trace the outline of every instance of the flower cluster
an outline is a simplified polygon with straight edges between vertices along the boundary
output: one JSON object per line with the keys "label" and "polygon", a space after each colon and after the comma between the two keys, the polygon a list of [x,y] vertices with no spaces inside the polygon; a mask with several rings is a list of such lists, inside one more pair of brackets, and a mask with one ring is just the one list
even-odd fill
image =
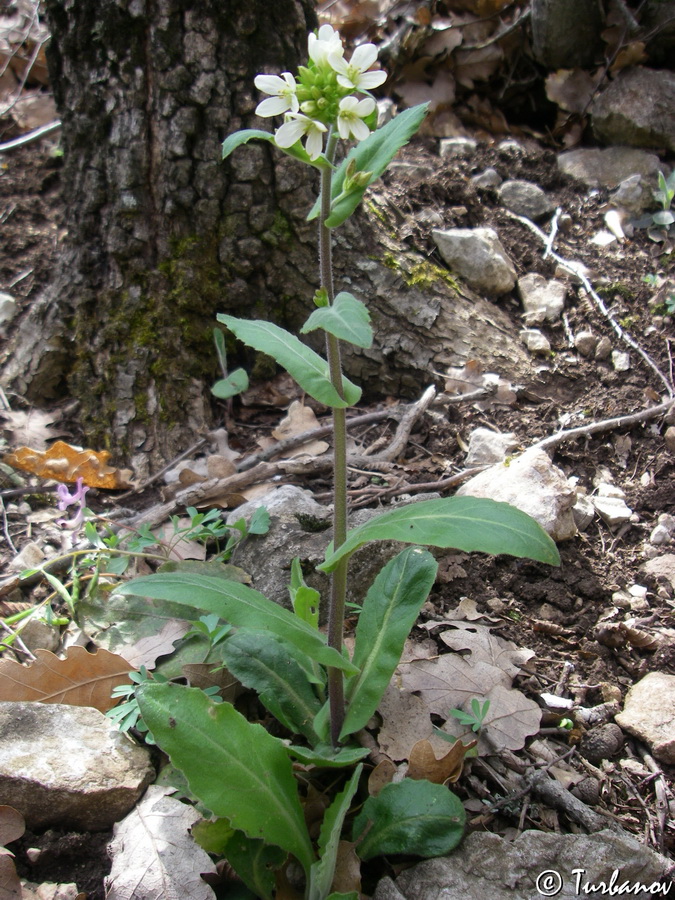
{"label": "flower cluster", "polygon": [[[289,72],[284,72],[281,76],[261,74],[255,77],[256,88],[270,96],[257,105],[256,115],[267,117],[285,114],[285,122],[275,131],[275,142],[281,149],[287,149],[304,138],[306,152],[313,161],[322,153],[325,134],[336,126],[340,138],[362,141],[369,135],[375,119],[375,101],[367,92],[383,84],[388,75],[382,70],[370,70],[377,58],[377,48],[371,43],[358,46],[348,63],[344,58],[344,49],[340,35],[329,25],[322,25],[317,34],[311,33],[308,40],[309,65],[299,67],[298,78]],[[362,98],[355,96],[354,92],[367,94]]]}
{"label": "flower cluster", "polygon": [[57,489],[57,498],[58,496],[57,508],[61,511],[65,511],[70,505],[77,505],[77,509],[74,517],[69,520],[63,519],[56,520],[56,524],[68,529],[73,530],[78,529],[81,525],[84,519],[86,506],[85,501],[85,496],[89,488],[83,485],[83,478],[77,478],[75,491],[71,494],[66,485],[62,483],[58,484]]}

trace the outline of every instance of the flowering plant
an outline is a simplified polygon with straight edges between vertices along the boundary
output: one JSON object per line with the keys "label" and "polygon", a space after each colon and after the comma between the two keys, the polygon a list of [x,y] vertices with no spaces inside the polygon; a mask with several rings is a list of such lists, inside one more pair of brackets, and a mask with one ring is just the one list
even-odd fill
{"label": "flowering plant", "polygon": [[[295,74],[258,75],[254,83],[268,96],[256,107],[259,117],[285,116],[274,132],[250,129],[229,136],[223,143],[223,158],[252,139],[264,140],[321,172],[320,195],[308,218],[318,219],[319,289],[301,335],[318,330],[325,333],[326,356],[321,356],[292,334],[268,321],[250,321],[222,314],[217,318],[240,341],[275,358],[310,396],[332,409],[334,442],[333,540],[319,569],[331,575],[327,636],[318,628],[319,593],[305,584],[298,559],[292,562],[290,592],[294,612],[283,609],[243,583],[179,570],[136,579],[117,590],[168,601],[209,612],[233,626],[221,642],[224,664],[234,677],[259,693],[261,702],[292,738],[284,740],[248,720],[229,703],[216,704],[200,690],[176,684],[145,683],[135,689],[140,711],[157,744],[186,776],[191,792],[217,817],[199,832],[204,846],[221,851],[257,897],[272,898],[276,875],[290,855],[302,865],[306,900],[358,897],[357,892],[331,893],[341,832],[360,779],[366,749],[355,739],[371,720],[398,664],[405,640],[436,579],[437,561],[422,545],[525,556],[555,565],[559,558],[554,543],[530,517],[507,505],[473,497],[424,501],[392,509],[349,531],[347,497],[346,408],[358,402],[362,391],[342,374],[341,343],[368,348],[374,339],[367,305],[346,291],[334,293],[331,232],[355,211],[365,191],[419,127],[427,111],[424,105],[407,110],[377,130],[376,105],[369,91],[385,82],[385,73],[372,69],[378,53],[371,43],[358,47],[347,62],[339,34],[326,24],[308,40],[308,63]],[[442,785],[407,779],[366,800],[352,827],[360,859],[391,853],[438,855],[451,850],[462,837],[464,813],[460,800]],[[348,562],[355,549],[372,540],[391,540],[410,545],[385,565],[368,591],[358,622],[352,659],[344,653],[343,630]],[[316,845],[311,839],[302,805],[303,794],[293,776],[294,763],[327,794],[334,768],[354,769],[326,809]],[[246,386],[238,369],[236,382],[219,381],[219,396],[230,396]],[[338,167],[334,164],[339,140],[356,141]]]}

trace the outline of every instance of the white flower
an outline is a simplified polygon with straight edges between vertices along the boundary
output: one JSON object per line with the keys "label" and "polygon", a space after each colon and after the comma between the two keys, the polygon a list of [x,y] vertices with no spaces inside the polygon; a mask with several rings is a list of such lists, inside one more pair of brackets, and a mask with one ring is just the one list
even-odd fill
{"label": "white flower", "polygon": [[377,59],[377,49],[371,42],[360,46],[355,50],[349,63],[342,58],[342,54],[331,54],[328,61],[333,69],[338,73],[337,80],[340,85],[349,89],[368,90],[380,86],[387,78],[387,73],[381,70],[367,71]]}
{"label": "white flower", "polygon": [[362,141],[370,135],[370,129],[362,120],[373,112],[375,108],[375,101],[369,97],[359,100],[355,97],[349,96],[340,100],[337,122],[338,130],[341,138],[347,139],[352,135],[358,141]]}
{"label": "white flower", "polygon": [[260,74],[255,77],[254,82],[256,87],[264,93],[272,95],[257,105],[256,114],[262,117],[270,117],[282,114],[288,111],[295,112],[299,111],[299,102],[296,94],[297,86],[294,76],[288,72],[284,72],[281,76]]}
{"label": "white flower", "polygon": [[311,60],[318,64],[327,62],[330,55],[340,59],[344,54],[344,50],[339,32],[335,31],[330,25],[326,24],[319,28],[318,35],[310,33],[308,37],[308,53]]}
{"label": "white flower", "polygon": [[323,147],[323,133],[328,130],[323,123],[316,121],[300,113],[291,113],[284,124],[278,128],[275,134],[275,142],[280,148],[285,149],[294,145],[306,134],[305,148],[311,160],[315,160],[321,154]]}

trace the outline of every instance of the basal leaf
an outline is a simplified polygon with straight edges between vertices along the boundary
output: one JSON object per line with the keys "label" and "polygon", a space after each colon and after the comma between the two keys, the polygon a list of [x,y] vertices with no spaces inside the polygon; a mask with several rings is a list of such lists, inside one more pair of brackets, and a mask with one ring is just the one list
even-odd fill
{"label": "basal leaf", "polygon": [[257,691],[263,704],[289,731],[304,735],[312,744],[318,740],[311,724],[322,705],[311,687],[305,672],[292,656],[293,648],[268,633],[243,628],[225,642],[223,650],[224,661],[229,671],[246,686]]}
{"label": "basal leaf", "polygon": [[244,391],[248,388],[249,382],[247,374],[244,369],[240,368],[230,373],[226,378],[221,379],[214,384],[211,389],[212,394],[220,399],[228,399]]}
{"label": "basal leaf", "polygon": [[[256,129],[244,129],[231,134],[222,142],[222,159],[226,159],[235,149],[253,140],[264,140],[276,145],[274,133]],[[325,156],[321,155],[315,160],[311,159],[299,140],[295,145],[288,148],[278,148],[288,155],[304,163],[320,169],[331,167]]]}
{"label": "basal leaf", "polygon": [[325,813],[320,832],[318,847],[320,859],[312,865],[307,892],[307,900],[324,900],[329,893],[334,877],[338,848],[344,821],[357,788],[363,765],[359,764],[342,792],[337,794]]}
{"label": "basal leaf", "polygon": [[[365,140],[353,146],[349,153],[333,176],[331,188],[331,212],[325,223],[327,227],[333,228],[343,223],[354,211],[359,204],[367,187],[380,177],[400,148],[404,146],[419,128],[427,113],[428,104],[422,104],[402,112],[381,128],[374,132]],[[351,160],[355,161],[355,172],[371,172],[368,184],[361,188],[355,188],[348,192],[344,192],[345,175]],[[320,201],[316,202],[307,219],[317,218],[320,211]]]}
{"label": "basal leaf", "polygon": [[370,315],[366,306],[348,292],[340,292],[335,298],[333,305],[316,309],[309,317],[300,333],[306,333],[321,328],[339,339],[363,348],[368,348],[372,345],[373,333],[370,323]]}
{"label": "basal leaf", "polygon": [[335,749],[329,744],[319,744],[313,748],[309,748],[292,745],[287,748],[290,755],[307,765],[311,765],[321,768],[338,768],[351,766],[363,759],[369,753],[368,748],[348,746]]}
{"label": "basal leaf", "polygon": [[274,871],[282,866],[285,860],[285,854],[278,847],[270,846],[262,841],[248,838],[243,832],[237,831],[225,848],[224,855],[239,876],[253,893],[264,900],[274,900],[275,880]]}
{"label": "basal leaf", "polygon": [[446,854],[459,844],[464,833],[465,817],[464,809],[459,799],[445,787],[423,780],[404,779],[400,782],[386,785],[377,796],[368,798],[354,822],[353,839],[364,838],[355,846],[360,859],[367,860],[379,855],[400,854],[412,854],[427,858]]}
{"label": "basal leaf", "polygon": [[318,568],[325,572],[331,572],[341,558],[350,554],[367,542],[374,540],[389,540],[461,550],[467,552],[475,551],[529,558],[552,565],[559,565],[560,558],[554,541],[531,517],[511,505],[483,498],[465,497],[454,497],[417,502],[384,513],[348,533],[346,541],[335,551],[332,544],[328,548],[326,559]]}
{"label": "basal leaf", "polygon": [[243,343],[271,356],[288,372],[306,393],[325,405],[335,408],[343,408],[354,405],[360,398],[362,390],[347,379],[343,378],[344,399],[340,397],[330,379],[328,363],[320,356],[290,333],[270,322],[244,320],[223,314],[218,314],[217,319],[228,327]]}
{"label": "basal leaf", "polygon": [[433,585],[437,570],[437,563],[429,552],[416,547],[406,549],[389,562],[378,575],[366,596],[357,625],[353,661],[360,673],[349,682],[348,693],[349,704],[341,734],[341,739],[362,729],[374,713],[399,662],[405,641]]}
{"label": "basal leaf", "polygon": [[140,686],[136,694],[143,718],[161,749],[168,754],[173,764],[185,774],[190,789],[215,815],[228,818],[233,827],[244,832],[247,836],[281,848],[296,857],[308,873],[314,860],[314,855],[299,799],[290,759],[282,742],[272,736],[260,725],[251,723],[228,703],[214,704],[201,690],[173,684],[155,685]]}
{"label": "basal leaf", "polygon": [[157,574],[134,579],[116,589],[117,594],[139,594],[147,597],[164,600],[213,613],[235,626],[267,631],[287,641],[311,658],[325,665],[342,669],[348,674],[356,674],[356,668],[333,648],[327,646],[325,636],[290,612],[246,585],[215,577],[196,575],[184,572]]}

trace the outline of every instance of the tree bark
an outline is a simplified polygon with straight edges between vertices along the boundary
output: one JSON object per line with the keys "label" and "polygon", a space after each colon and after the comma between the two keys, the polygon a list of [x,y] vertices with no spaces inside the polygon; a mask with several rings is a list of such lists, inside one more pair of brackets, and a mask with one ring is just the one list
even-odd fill
{"label": "tree bark", "polygon": [[[104,0],[96,5],[70,0],[46,0],[53,37],[48,58],[57,105],[63,122],[64,186],[69,237],[54,284],[22,320],[4,361],[2,383],[35,403],[70,395],[78,398],[84,435],[91,446],[116,450],[116,461],[134,466],[140,476],[193,443],[198,432],[212,423],[208,388],[218,376],[212,337],[217,312],[274,320],[294,330],[307,318],[318,283],[315,224],[305,222],[318,188],[314,172],[263,143],[251,143],[220,163],[220,145],[225,136],[241,128],[265,125],[253,115],[258,100],[253,83],[256,72],[294,70],[306,57],[306,34],[315,24],[312,0],[193,0],[187,12],[177,0]],[[376,332],[375,346],[367,351],[352,349],[346,355],[347,370],[371,395],[415,396],[449,365],[460,366],[472,357],[520,379],[527,363],[507,317],[495,306],[456,287],[446,273],[398,241],[387,207],[372,194],[365,209],[335,233],[336,288],[350,290],[370,305]]]}
{"label": "tree bark", "polygon": [[600,37],[604,16],[600,0],[532,0],[532,31],[533,53],[538,62],[550,69],[582,67],[593,65],[601,45]]}

